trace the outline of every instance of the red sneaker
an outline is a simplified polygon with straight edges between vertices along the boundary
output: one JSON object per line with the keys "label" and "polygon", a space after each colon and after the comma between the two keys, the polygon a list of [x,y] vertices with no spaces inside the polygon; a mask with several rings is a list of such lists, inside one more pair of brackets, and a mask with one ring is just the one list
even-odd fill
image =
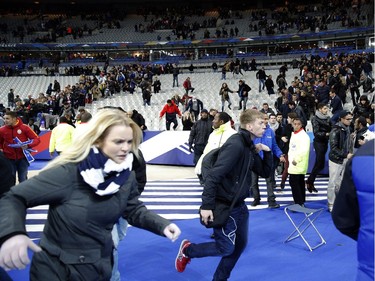
{"label": "red sneaker", "polygon": [[184,272],[185,269],[187,264],[190,263],[191,258],[189,258],[183,253],[184,251],[191,243],[189,240],[185,239],[181,242],[180,246],[175,262],[175,267],[178,272]]}

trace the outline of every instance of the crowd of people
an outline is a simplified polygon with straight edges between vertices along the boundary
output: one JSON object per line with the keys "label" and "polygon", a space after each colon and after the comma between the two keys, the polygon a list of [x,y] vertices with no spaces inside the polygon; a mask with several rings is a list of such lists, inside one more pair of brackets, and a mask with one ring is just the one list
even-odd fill
{"label": "crowd of people", "polygon": [[[314,185],[315,178],[324,167],[327,149],[329,144],[329,171],[330,177],[327,190],[327,208],[334,213],[336,196],[339,192],[345,167],[357,150],[375,137],[374,128],[374,104],[372,67],[366,54],[350,55],[332,55],[325,58],[317,57],[301,58],[300,74],[290,81],[286,80],[287,64],[281,67],[274,83],[266,82],[274,78],[263,68],[254,73],[254,79],[259,79],[259,89],[251,89],[243,78],[238,81],[238,89],[229,89],[226,83],[221,84],[217,97],[222,103],[221,111],[211,108],[196,96],[191,95],[195,88],[188,76],[180,86],[178,79],[178,65],[171,65],[171,85],[184,88],[185,93],[182,97],[175,95],[167,100],[159,114],[160,119],[165,116],[167,130],[177,129],[179,116],[189,135],[189,149],[194,155],[194,163],[198,174],[205,155],[215,147],[222,147],[223,152],[204,187],[201,215],[205,224],[214,219],[212,211],[215,205],[214,190],[218,184],[223,188],[219,192],[221,199],[229,201],[233,198],[227,188],[235,182],[245,182],[248,187],[230,213],[234,222],[213,230],[214,242],[205,245],[192,243],[188,240],[183,240],[176,260],[176,270],[183,272],[190,259],[207,256],[223,256],[214,276],[218,280],[228,278],[247,242],[248,216],[244,199],[252,194],[253,198],[252,206],[257,206],[261,199],[258,186],[259,177],[265,178],[267,183],[267,202],[269,208],[280,208],[274,190],[278,188],[284,189],[288,175],[294,203],[304,207],[306,202],[306,192],[318,192]],[[132,66],[107,67],[96,75],[80,75],[75,85],[61,86],[57,80],[48,87],[46,93],[40,94],[38,98],[29,97],[23,101],[12,88],[8,94],[8,108],[2,107],[5,126],[0,127],[0,147],[6,159],[10,161],[14,185],[17,173],[20,184],[3,197],[1,206],[12,214],[14,198],[21,198],[25,208],[51,202],[47,201],[28,201],[36,191],[27,192],[37,186],[43,195],[52,187],[38,183],[51,181],[51,170],[66,168],[64,172],[73,174],[72,166],[77,167],[84,180],[79,183],[80,192],[88,194],[87,189],[101,196],[111,194],[115,197],[124,196],[116,191],[135,182],[126,171],[131,170],[130,155],[137,157],[141,131],[147,129],[144,117],[135,109],[126,112],[112,108],[98,110],[92,117],[85,106],[96,100],[123,92],[133,94],[136,87],[141,88],[144,106],[148,106],[147,93],[157,94],[163,87],[152,69]],[[140,209],[136,211],[128,210],[126,205],[117,207],[125,212],[114,211],[110,221],[94,216],[93,220],[102,225],[119,225],[120,216],[134,224],[174,240],[180,235],[178,227],[150,213],[138,200],[138,195],[128,194],[124,201],[133,200]],[[28,262],[18,257],[14,264],[9,264],[6,259],[14,249],[24,252],[28,248],[39,254],[40,248],[29,241],[22,230],[23,221],[19,220],[13,228],[6,224],[1,229],[0,237],[8,237],[3,242],[0,252],[0,264],[4,269],[23,268]],[[40,141],[35,127],[44,123],[44,128],[53,129],[49,147],[51,157],[57,156],[40,176],[27,180],[28,158],[33,149]],[[36,260],[31,269],[31,275],[38,279],[38,271],[34,268],[46,258],[51,265],[58,263],[53,252],[58,246],[60,251],[69,251],[72,241],[67,241],[63,246],[56,244],[52,228],[59,227],[54,220],[50,221],[41,245],[50,251],[43,255],[36,255]],[[92,162],[97,156],[102,166],[95,169],[104,169],[105,162],[111,160],[120,166],[113,165],[113,170],[105,171],[109,175],[116,172],[121,182],[109,176],[113,184],[105,178],[98,182],[91,182],[89,172]],[[265,92],[276,100],[273,106],[264,101],[262,108],[246,109],[247,104],[254,91]],[[113,268],[111,255],[109,233],[105,227],[106,240],[98,246],[106,248],[99,261],[106,266],[105,281]],[[312,125],[316,158],[310,177],[305,181],[310,150],[310,140],[305,130],[309,121]],[[253,153],[257,164],[249,161],[252,172],[247,174],[239,173],[249,160],[241,158],[245,149]],[[240,133],[235,133],[231,116],[226,111],[225,102],[231,112],[239,113]],[[70,264],[59,264],[59,274],[63,274],[65,266],[79,275],[85,274],[86,269],[71,268]],[[59,193],[52,203],[64,207],[68,194]],[[230,96],[234,93],[238,94],[239,106],[232,110]],[[74,125],[91,141],[83,142],[81,134],[75,135]],[[16,144],[12,137],[14,131],[22,131]],[[276,187],[275,170],[281,177],[281,185]],[[152,229],[144,225],[150,220],[154,221]],[[136,218],[139,210],[146,222]],[[91,243],[91,234],[81,238]],[[238,243],[233,243],[233,234],[237,235]],[[222,246],[222,252],[216,249],[217,242]],[[223,235],[222,227],[232,235]],[[103,123],[108,125],[103,127],[94,125]],[[52,208],[50,216],[57,216]],[[85,202],[90,206],[95,203]]]}
{"label": "crowd of people", "polygon": [[[158,39],[176,40],[212,38],[223,38],[244,36],[248,33],[255,32],[260,36],[287,33],[292,31],[303,32],[318,32],[322,30],[327,30],[330,23],[339,22],[341,28],[360,26],[367,26],[370,21],[365,7],[369,4],[360,1],[355,5],[350,1],[337,1],[333,0],[328,3],[316,1],[310,5],[297,5],[291,1],[272,10],[268,7],[254,7],[250,4],[236,8],[221,6],[213,14],[211,7],[204,8],[194,5],[172,6],[164,7],[162,3],[160,7],[146,6],[134,13],[143,14],[143,21],[134,25],[134,33],[151,33],[157,30],[172,30],[171,34],[164,38],[158,37]],[[128,9],[103,9],[87,13],[79,12],[81,24],[69,21],[75,12],[69,7],[70,11],[60,11],[59,16],[49,16],[48,11],[44,14],[37,14],[31,18],[32,11],[13,28],[5,22],[1,23],[0,27],[3,34],[12,34],[13,41],[24,42],[24,37],[31,38],[31,42],[56,42],[63,37],[72,37],[72,41],[86,36],[90,36],[96,31],[100,32],[105,29],[121,29],[126,24]],[[240,31],[243,21],[239,25],[235,23],[246,18],[249,22],[248,28]],[[36,35],[43,31],[43,36]],[[347,12],[349,7],[353,13]],[[216,29],[213,33],[208,30]]]}

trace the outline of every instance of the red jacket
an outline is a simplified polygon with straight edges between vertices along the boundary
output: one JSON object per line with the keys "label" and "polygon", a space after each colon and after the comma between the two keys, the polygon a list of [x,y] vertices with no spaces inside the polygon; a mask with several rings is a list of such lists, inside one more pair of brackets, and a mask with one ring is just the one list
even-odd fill
{"label": "red jacket", "polygon": [[180,116],[182,115],[179,109],[173,101],[172,102],[171,106],[170,106],[167,104],[165,105],[160,113],[160,117],[163,117],[165,113],[170,114],[178,114]]}
{"label": "red jacket", "polygon": [[11,144],[15,144],[13,138],[18,137],[21,142],[30,140],[34,141],[27,146],[30,148],[37,146],[40,142],[40,138],[31,128],[26,125],[18,118],[15,126],[7,126],[7,125],[0,127],[0,149],[3,150],[5,157],[13,160],[25,158],[22,148],[13,148],[7,145]]}
{"label": "red jacket", "polygon": [[183,87],[186,89],[190,89],[191,87],[191,81],[186,79],[183,83]]}

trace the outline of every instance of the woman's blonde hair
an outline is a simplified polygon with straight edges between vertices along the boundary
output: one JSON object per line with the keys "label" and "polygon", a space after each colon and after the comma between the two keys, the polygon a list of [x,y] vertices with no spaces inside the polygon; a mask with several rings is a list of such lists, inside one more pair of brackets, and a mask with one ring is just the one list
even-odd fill
{"label": "woman's blonde hair", "polygon": [[92,146],[101,144],[109,133],[109,130],[114,126],[121,125],[132,128],[133,134],[133,140],[131,150],[137,158],[139,157],[138,148],[142,140],[142,132],[138,125],[133,120],[128,117],[126,113],[120,110],[111,108],[112,109],[100,109],[87,124],[84,128],[80,128],[81,132],[74,138],[72,144],[56,158],[49,163],[44,169],[48,169],[60,165],[68,163],[76,163],[80,162],[87,157]]}
{"label": "woman's blonde hair", "polygon": [[183,113],[182,119],[185,120],[189,119],[193,122],[195,122],[195,118],[193,114],[189,111],[187,111]]}

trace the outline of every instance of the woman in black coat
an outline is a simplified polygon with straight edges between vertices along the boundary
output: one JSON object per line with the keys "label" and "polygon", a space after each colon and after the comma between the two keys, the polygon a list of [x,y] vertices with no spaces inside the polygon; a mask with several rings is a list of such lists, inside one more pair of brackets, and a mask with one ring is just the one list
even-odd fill
{"label": "woman in black coat", "polygon": [[[133,159],[138,156],[138,148],[142,135],[140,128],[122,111],[115,109],[101,109],[89,122],[86,128],[74,141],[72,146],[51,162],[36,176],[14,187],[0,199],[0,267],[6,270],[22,269],[30,262],[26,250],[31,249],[34,253],[30,270],[30,281],[44,280],[55,281],[77,280],[94,281],[110,281],[113,264],[112,252],[113,246],[111,231],[114,225],[120,217],[126,219],[131,225],[148,230],[156,234],[167,237],[173,241],[178,238],[180,231],[176,225],[147,209],[139,199],[138,184],[132,168]],[[26,209],[31,207],[49,204],[48,216],[39,245],[35,244],[27,235],[25,227]]]}

